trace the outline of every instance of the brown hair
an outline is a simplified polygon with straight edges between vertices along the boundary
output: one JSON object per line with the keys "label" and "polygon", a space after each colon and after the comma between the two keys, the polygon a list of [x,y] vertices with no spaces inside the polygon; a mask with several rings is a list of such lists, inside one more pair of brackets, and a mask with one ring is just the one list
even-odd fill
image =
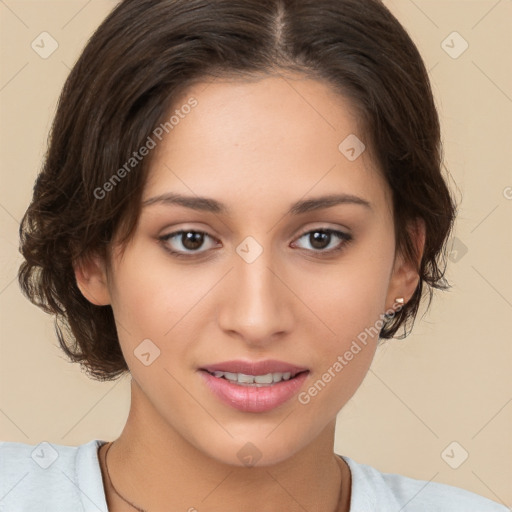
{"label": "brown hair", "polygon": [[93,378],[110,381],[128,370],[119,345],[112,307],[92,305],[77,288],[73,263],[96,252],[105,258],[114,235],[122,232],[121,242],[125,245],[133,234],[139,215],[143,188],[152,158],[146,157],[99,199],[98,192],[147,140],[157,126],[167,118],[173,101],[192,84],[208,76],[254,76],[289,70],[328,82],[354,106],[360,115],[365,141],[392,191],[397,249],[411,261],[417,261],[413,241],[406,227],[410,220],[423,219],[426,229],[426,241],[418,272],[421,278],[412,299],[381,329],[380,338],[391,338],[409,318],[414,323],[425,283],[431,301],[434,288],[450,288],[444,277],[446,243],[457,210],[441,173],[442,162],[439,120],[425,66],[418,51],[405,29],[379,0],[125,0],[120,2],[94,33],[73,68],[63,88],[53,123],[44,165],[35,183],[32,200],[20,224],[20,251],[25,259],[17,274],[23,293],[42,310],[56,315],[55,325],[60,345],[71,360],[80,363]]}

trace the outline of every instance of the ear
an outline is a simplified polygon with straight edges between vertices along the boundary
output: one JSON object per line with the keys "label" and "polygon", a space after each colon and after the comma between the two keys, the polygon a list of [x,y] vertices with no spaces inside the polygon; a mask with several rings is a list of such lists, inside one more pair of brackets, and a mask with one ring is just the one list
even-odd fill
{"label": "ear", "polygon": [[76,283],[82,294],[90,303],[97,305],[109,305],[111,301],[107,278],[105,260],[95,253],[74,262],[73,266],[75,273]]}
{"label": "ear", "polygon": [[406,261],[402,254],[397,252],[391,277],[390,279],[386,301],[386,309],[392,308],[395,303],[395,299],[402,296],[405,304],[409,301],[416,289],[419,282],[419,275],[417,271],[421,262],[424,249],[425,239],[425,225],[423,220],[419,218],[409,224],[408,228],[411,238],[416,249],[417,258],[416,262]]}

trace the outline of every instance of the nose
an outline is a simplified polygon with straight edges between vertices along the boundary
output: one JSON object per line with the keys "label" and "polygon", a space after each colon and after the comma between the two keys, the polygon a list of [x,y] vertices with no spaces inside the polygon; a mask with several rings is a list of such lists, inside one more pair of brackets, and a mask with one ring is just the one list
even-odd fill
{"label": "nose", "polygon": [[264,250],[254,261],[248,262],[237,254],[233,255],[234,268],[228,275],[223,290],[223,296],[218,317],[219,326],[225,332],[232,336],[237,336],[248,345],[255,347],[264,347],[273,342],[279,337],[291,331],[293,323],[292,301],[294,296],[285,282],[272,259],[270,250]]}

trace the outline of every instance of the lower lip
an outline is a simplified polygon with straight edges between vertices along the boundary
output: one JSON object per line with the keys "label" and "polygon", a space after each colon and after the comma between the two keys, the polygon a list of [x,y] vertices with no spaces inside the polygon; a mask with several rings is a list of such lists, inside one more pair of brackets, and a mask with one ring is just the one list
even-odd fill
{"label": "lower lip", "polygon": [[244,386],[233,383],[223,378],[216,378],[205,370],[201,370],[200,372],[210,390],[222,401],[228,405],[238,410],[246,412],[265,412],[275,408],[291,399],[298,391],[310,372],[304,372],[287,381],[283,381],[271,385],[258,387],[254,386]]}

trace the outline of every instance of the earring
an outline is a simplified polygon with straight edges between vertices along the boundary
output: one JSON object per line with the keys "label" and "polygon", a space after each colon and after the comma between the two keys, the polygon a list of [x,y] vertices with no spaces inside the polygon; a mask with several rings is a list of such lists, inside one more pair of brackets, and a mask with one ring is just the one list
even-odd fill
{"label": "earring", "polygon": [[395,304],[399,304],[399,307],[396,307],[390,308],[394,311],[385,313],[384,316],[385,320],[388,321],[394,317],[396,311],[399,311],[403,306],[405,302],[403,297],[399,297],[395,298]]}

